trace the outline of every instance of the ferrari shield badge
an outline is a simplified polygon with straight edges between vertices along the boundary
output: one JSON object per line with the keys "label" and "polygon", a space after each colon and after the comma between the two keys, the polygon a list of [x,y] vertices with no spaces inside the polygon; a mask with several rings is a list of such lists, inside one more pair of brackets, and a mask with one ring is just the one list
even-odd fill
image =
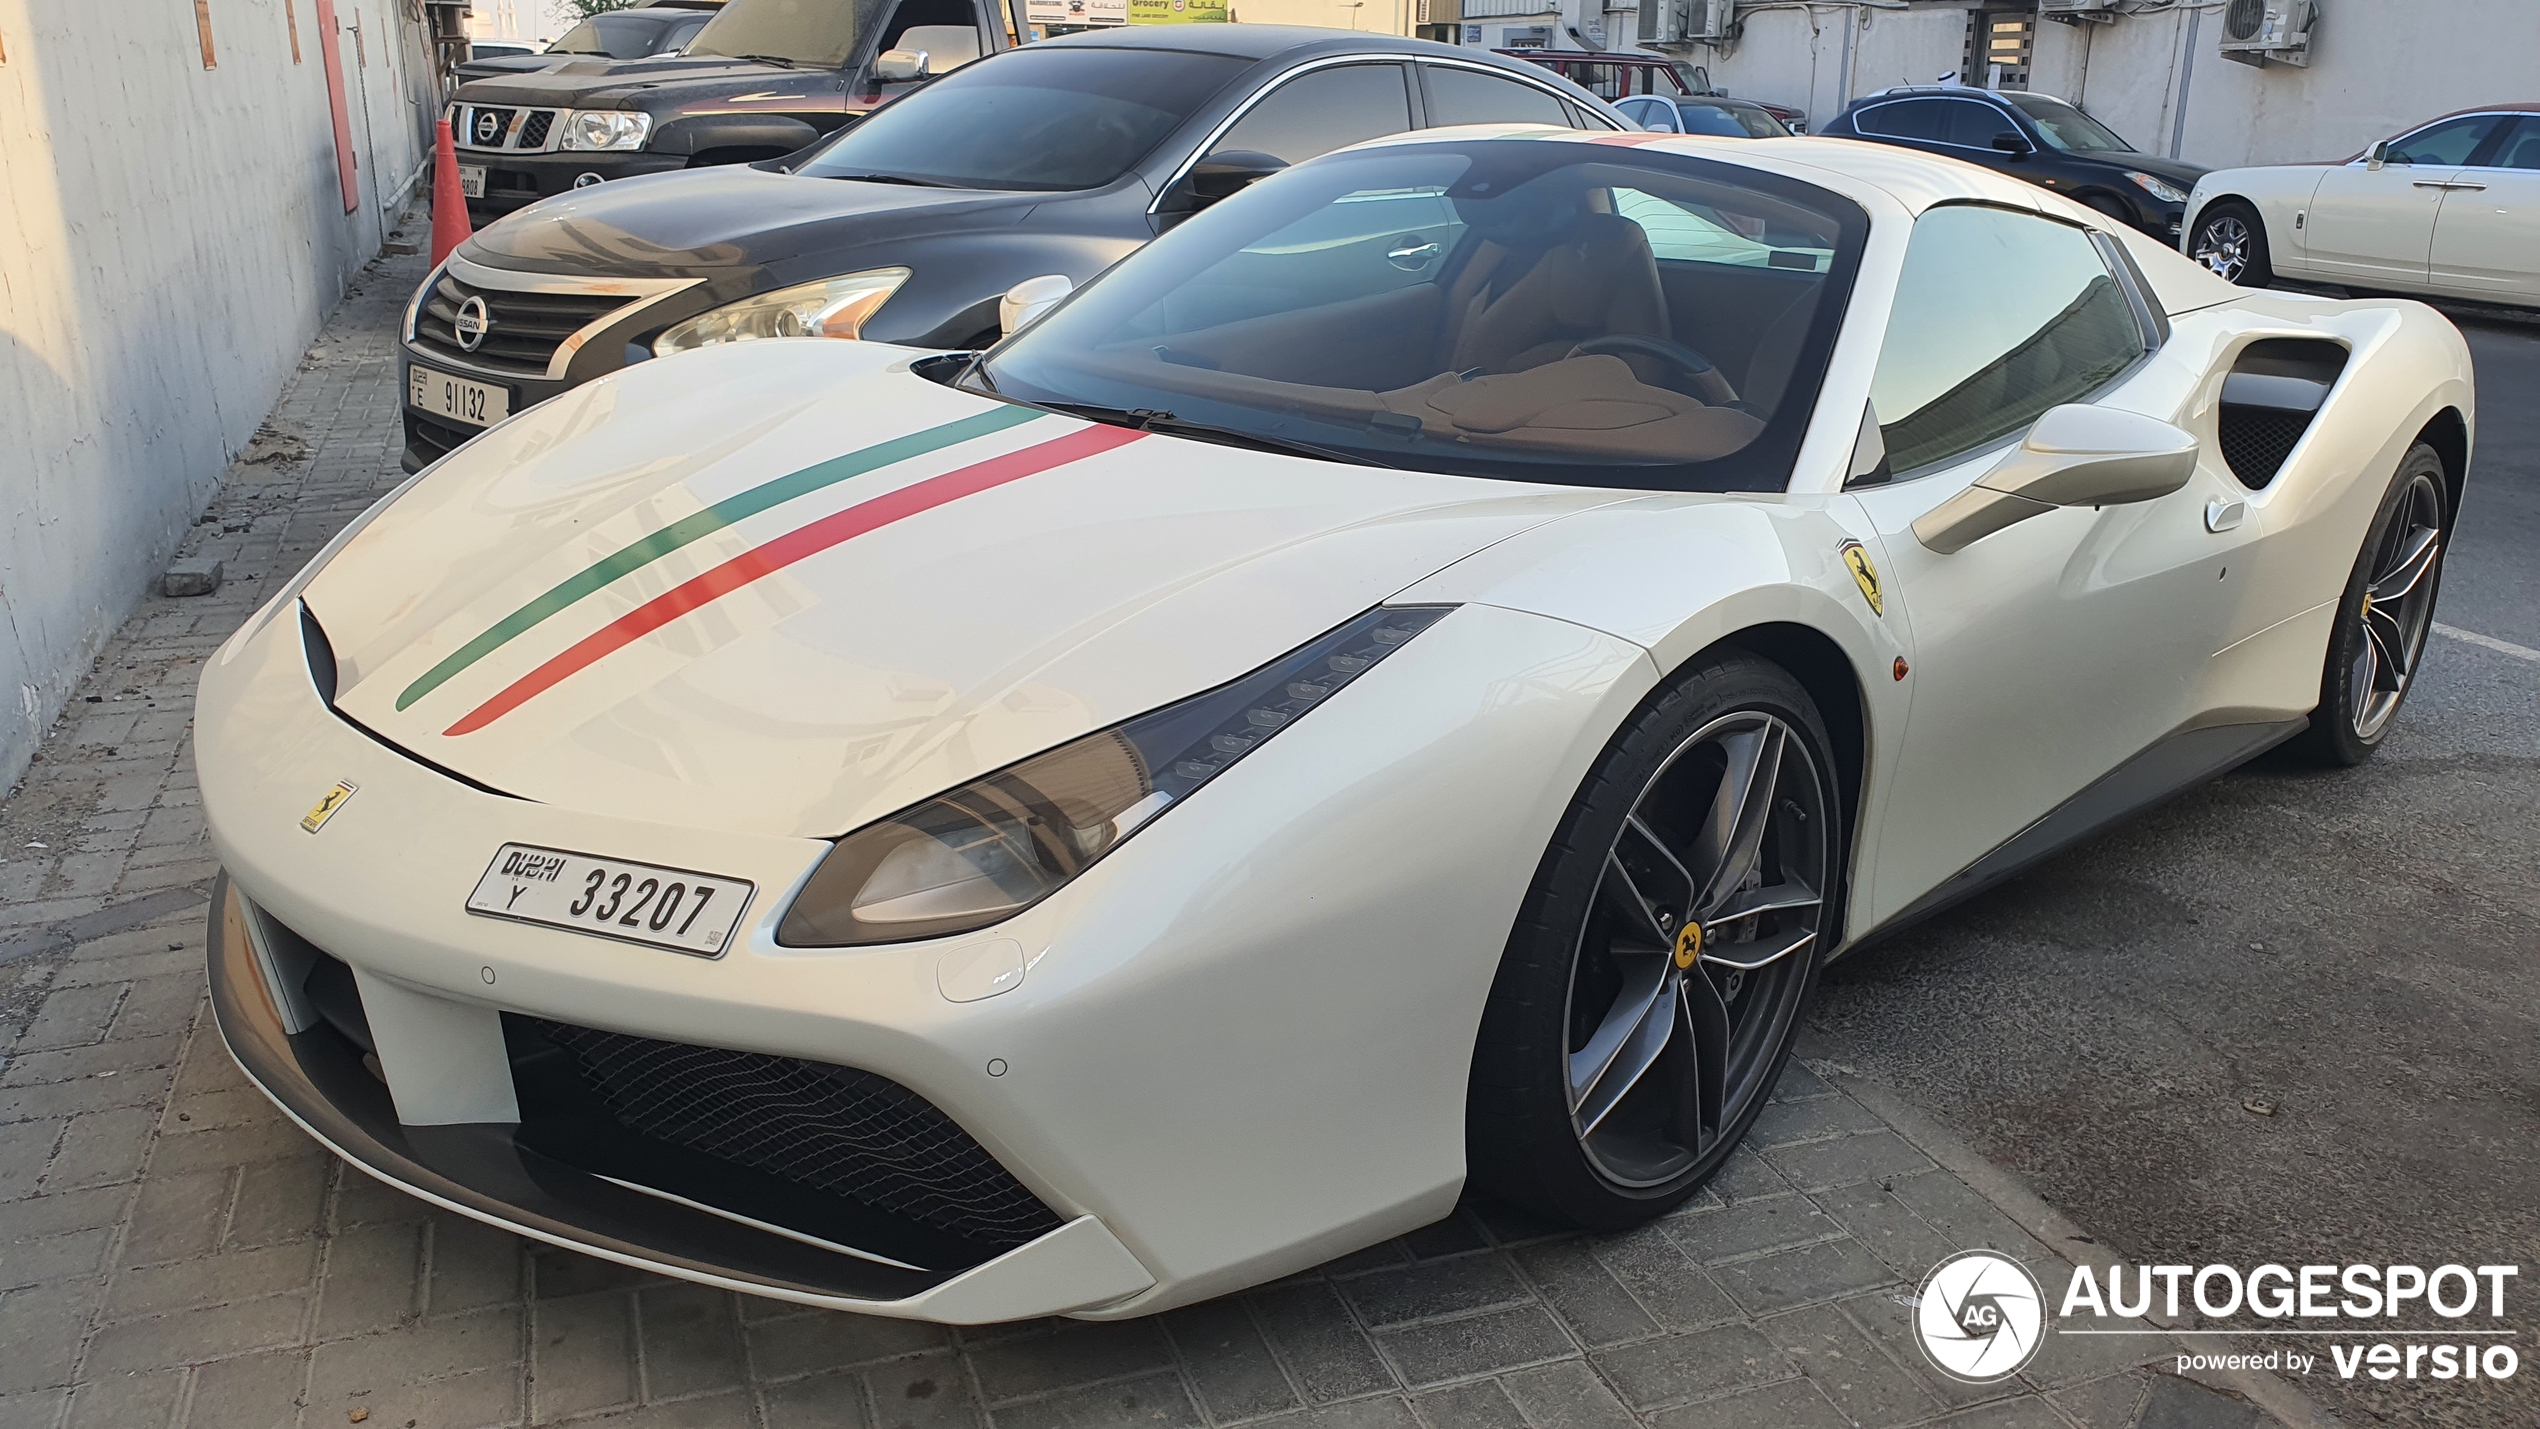
{"label": "ferrari shield badge", "polygon": [[312,834],[318,833],[329,819],[357,792],[358,786],[349,782],[338,781],[300,821],[301,828]]}
{"label": "ferrari shield badge", "polygon": [[1852,575],[1863,596],[1875,615],[1883,616],[1883,598],[1881,581],[1878,573],[1861,542],[1848,539],[1839,544],[1839,554]]}

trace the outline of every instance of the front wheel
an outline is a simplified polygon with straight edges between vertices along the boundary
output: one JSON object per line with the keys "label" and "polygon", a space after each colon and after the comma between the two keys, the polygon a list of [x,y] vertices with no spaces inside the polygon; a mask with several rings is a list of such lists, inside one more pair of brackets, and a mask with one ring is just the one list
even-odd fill
{"label": "front wheel", "polygon": [[2450,516],[2442,459],[2429,444],[2419,443],[2409,450],[2369,528],[2340,602],[2330,638],[2319,704],[2293,746],[2296,753],[2324,766],[2352,766],[2366,761],[2387,735],[2419,669],[2432,625]]}
{"label": "front wheel", "polygon": [[2262,218],[2249,206],[2231,199],[2211,203],[2199,216],[2188,249],[2189,255],[2216,275],[2243,287],[2266,288],[2273,280],[2269,250]]}
{"label": "front wheel", "polygon": [[1747,656],[1702,660],[1618,733],[1566,816],[1523,907],[1483,1016],[1468,1105],[1468,1147],[1476,1187],[1573,1223],[1608,1230],[1636,1224],[1677,1206],[1719,1170],[1762,1107],[1786,1059],[1827,943],[1835,936],[1842,817],[1825,728],[1805,689],[1783,669]]}

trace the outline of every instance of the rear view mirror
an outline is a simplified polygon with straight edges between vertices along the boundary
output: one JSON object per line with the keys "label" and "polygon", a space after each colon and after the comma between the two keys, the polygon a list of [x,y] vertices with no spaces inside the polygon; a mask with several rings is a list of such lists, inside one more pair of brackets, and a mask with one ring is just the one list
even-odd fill
{"label": "rear view mirror", "polygon": [[873,62],[872,77],[875,82],[888,83],[918,81],[929,77],[930,57],[924,50],[896,49],[879,54]]}
{"label": "rear view mirror", "polygon": [[2382,168],[2387,161],[2390,144],[2388,140],[2375,141],[2365,153],[2366,169],[2376,171]]}
{"label": "rear view mirror", "polygon": [[2196,468],[2199,446],[2192,434],[2149,416],[2083,404],[2068,404],[2050,409],[2036,421],[2025,440],[1975,483],[1913,522],[1915,538],[1934,551],[1949,554],[2001,529],[2059,507],[2127,504],[2155,499],[2181,489]]}
{"label": "rear view mirror", "polygon": [[1196,207],[1203,207],[1221,200],[1256,182],[1288,167],[1287,162],[1264,152],[1231,150],[1213,153],[1193,167],[1187,181]]}
{"label": "rear view mirror", "polygon": [[1027,279],[1013,285],[999,302],[1000,330],[1009,336],[1036,320],[1070,294],[1073,281],[1064,275],[1051,274]]}

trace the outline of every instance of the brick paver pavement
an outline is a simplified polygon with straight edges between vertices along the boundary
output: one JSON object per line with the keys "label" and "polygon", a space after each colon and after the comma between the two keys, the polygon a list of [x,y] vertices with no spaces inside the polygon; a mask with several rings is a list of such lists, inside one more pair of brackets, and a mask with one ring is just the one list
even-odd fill
{"label": "brick paver pavement", "polygon": [[200,961],[210,860],[185,734],[199,664],[268,592],[397,478],[394,318],[423,269],[412,258],[380,264],[334,317],[187,548],[223,558],[229,579],[215,596],[148,600],[111,644],[0,821],[0,1425],[232,1429],[357,1423],[425,1429],[592,1420],[637,1426],[1076,1426],[1271,1423],[1326,1429],[1498,1426],[2237,1425],[2263,1422],[2251,1403],[2160,1372],[2169,1341],[2053,1340],[2023,1378],[1979,1390],[1933,1375],[1904,1336],[1912,1287],[1936,1260],[1963,1247],[2003,1248],[2062,1285],[2062,1262],[2002,1205],[1926,1155],[1939,1141],[1797,1064],[1734,1166],[1685,1211],[1627,1235],[1582,1238],[1485,1207],[1252,1293],[1126,1324],[1038,1323],[968,1331],[817,1311],[645,1276],[436,1211],[325,1156],[242,1079],[208,1020]]}

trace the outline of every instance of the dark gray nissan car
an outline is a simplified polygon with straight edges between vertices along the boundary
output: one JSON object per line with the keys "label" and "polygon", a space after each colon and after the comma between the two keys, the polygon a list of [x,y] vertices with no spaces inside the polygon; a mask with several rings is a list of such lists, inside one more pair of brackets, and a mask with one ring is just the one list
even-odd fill
{"label": "dark gray nissan car", "polygon": [[544,200],[480,231],[424,282],[407,313],[402,354],[407,470],[418,469],[504,416],[630,363],[716,343],[776,336],[830,336],[953,349],[983,346],[999,333],[999,299],[1020,280],[1055,275],[1080,284],[1185,216],[1271,172],[1353,142],[1416,128],[1515,121],[1600,129],[1632,128],[1601,100],[1539,67],[1480,52],[1385,35],[1232,23],[1077,35],[998,53],[934,79],[835,136],[779,161],[628,178]]}

